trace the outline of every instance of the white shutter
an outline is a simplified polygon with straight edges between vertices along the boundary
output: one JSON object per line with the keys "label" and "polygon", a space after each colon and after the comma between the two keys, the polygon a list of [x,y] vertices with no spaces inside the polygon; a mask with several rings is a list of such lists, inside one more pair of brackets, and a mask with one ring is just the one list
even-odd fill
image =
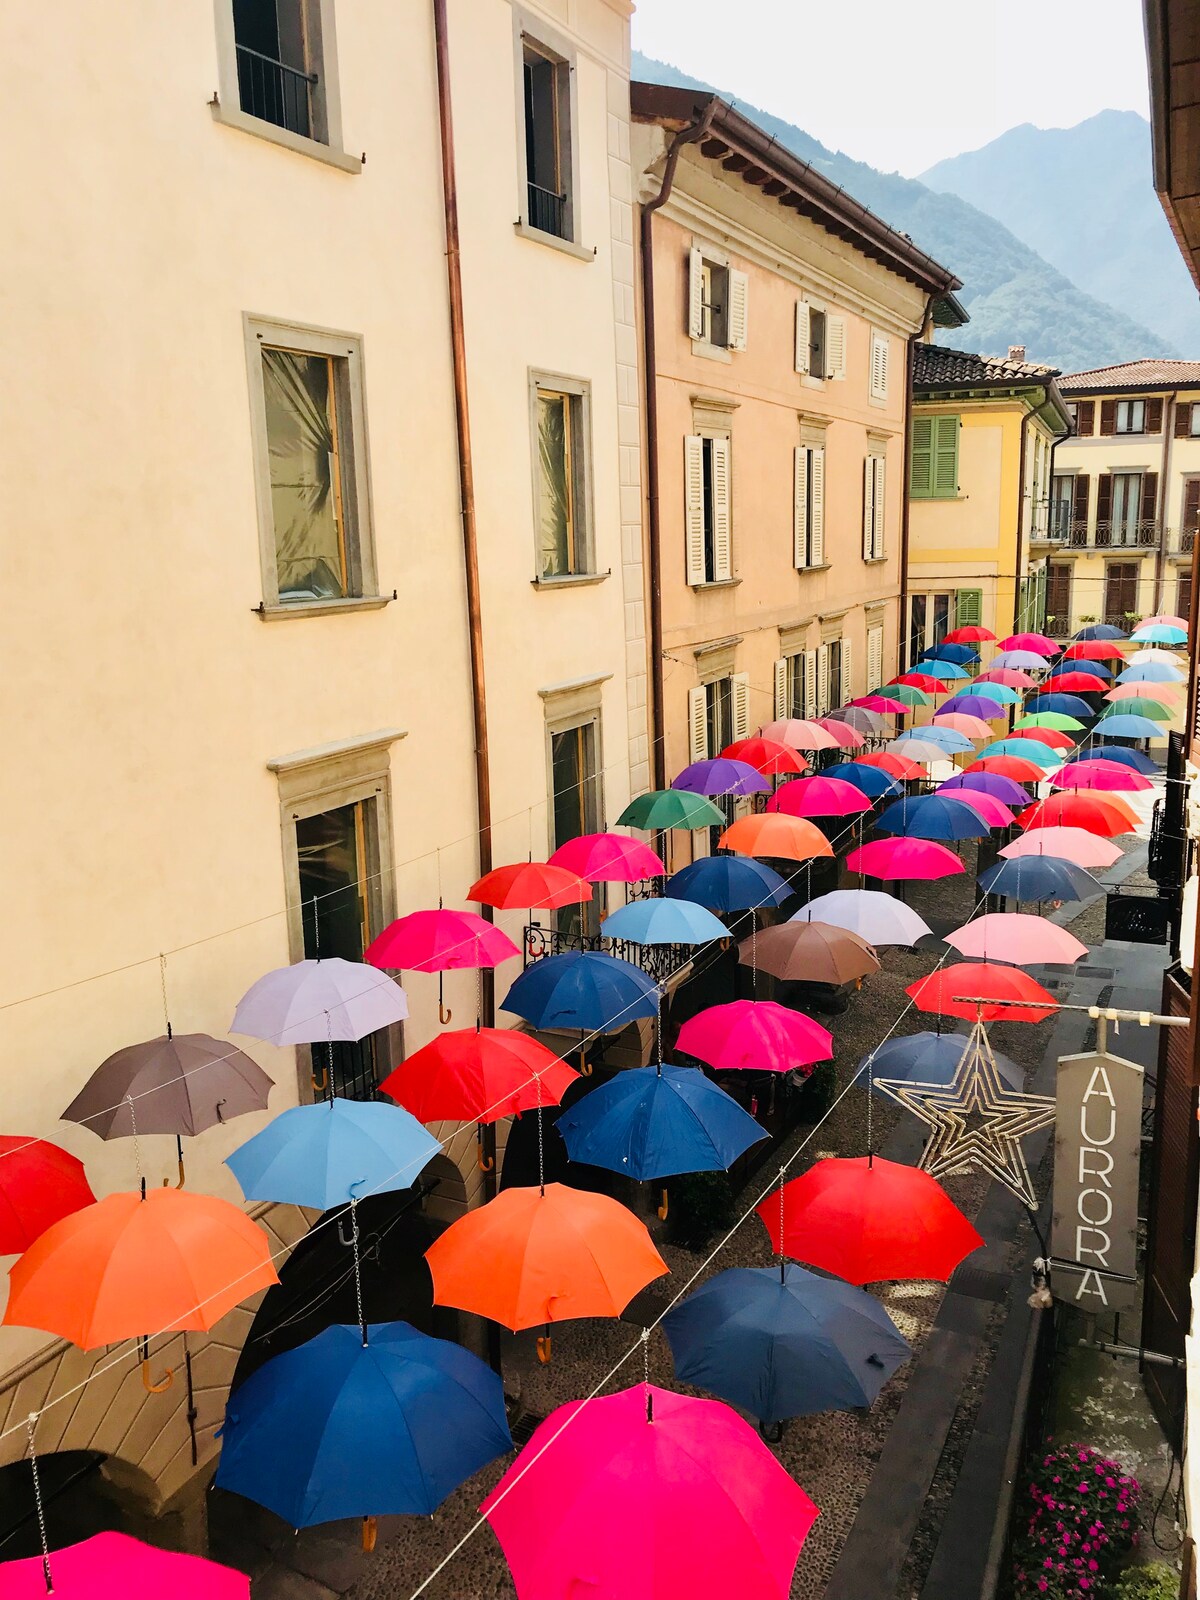
{"label": "white shutter", "polygon": [[817,650],[808,650],[804,652],[805,666],[805,717],[810,720],[817,715],[817,696],[816,692],[817,678]]}
{"label": "white shutter", "polygon": [[804,374],[809,373],[810,355],[810,312],[808,303],[803,300],[797,300],[796,305],[795,330],[795,367],[797,372]]}
{"label": "white shutter", "polygon": [[854,691],[852,685],[853,657],[852,642],[849,638],[843,638],[841,648],[841,704],[846,706],[854,696]]}
{"label": "white shutter", "polygon": [[725,581],[732,578],[730,501],[731,497],[730,472],[730,442],[726,437],[711,440],[712,468],[712,503],[714,562],[713,581]]}
{"label": "white shutter", "polygon": [[871,347],[871,398],[878,400],[887,400],[888,393],[889,341],[885,335],[873,332]]}
{"label": "white shutter", "polygon": [[748,737],[750,725],[749,698],[749,673],[736,673],[731,675],[731,690],[733,733],[733,740],[738,741]]}
{"label": "white shutter", "polygon": [[745,273],[729,269],[728,274],[728,348],[741,352],[747,348],[748,278]]}
{"label": "white shutter", "polygon": [[698,340],[703,339],[703,257],[700,249],[692,248],[689,254],[688,281],[688,333],[691,338]]}
{"label": "white shutter", "polygon": [[810,545],[812,566],[819,567],[825,563],[824,540],[824,488],[825,446],[811,448],[811,503],[810,514],[811,536]]}
{"label": "white shutter", "polygon": [[867,634],[867,675],[866,692],[871,693],[882,685],[883,659],[883,626],[876,625],[869,628]]}
{"label": "white shutter", "polygon": [[872,457],[868,456],[864,458],[863,475],[862,557],[865,562],[871,558],[873,545],[873,491],[874,481]]}
{"label": "white shutter", "polygon": [[803,446],[797,446],[794,452],[794,565],[798,570],[808,567],[808,464],[809,450]]}
{"label": "white shutter", "polygon": [[788,716],[788,662],[786,658],[781,658],[774,661],[773,672],[774,694],[773,699],[775,720],[782,719]]}
{"label": "white shutter", "polygon": [[883,457],[877,456],[872,460],[873,472],[873,506],[872,553],[875,558],[883,557],[885,553],[885,516],[886,462]]}
{"label": "white shutter", "polygon": [[704,475],[703,438],[698,435],[688,435],[684,437],[685,455],[684,471],[685,481],[685,531],[686,581],[690,586],[705,583],[704,497]]}
{"label": "white shutter", "polygon": [[829,653],[827,644],[822,644],[817,651],[817,683],[816,696],[818,717],[826,715],[829,709]]}
{"label": "white shutter", "polygon": [[828,377],[835,380],[844,380],[846,376],[846,323],[844,317],[827,315],[826,320],[826,368]]}
{"label": "white shutter", "polygon": [[707,738],[707,696],[704,686],[688,690],[689,752],[689,763],[708,759]]}

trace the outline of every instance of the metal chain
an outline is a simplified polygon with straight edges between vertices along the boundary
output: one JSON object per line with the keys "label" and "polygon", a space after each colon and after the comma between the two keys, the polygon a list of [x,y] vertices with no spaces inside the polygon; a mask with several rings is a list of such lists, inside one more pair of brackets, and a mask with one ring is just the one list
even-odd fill
{"label": "metal chain", "polygon": [[160,952],[159,958],[160,968],[160,985],[164,1017],[168,1039],[172,1038],[172,1029],[170,1019],[166,981],[166,954]]}
{"label": "metal chain", "polygon": [[542,1102],[542,1090],[541,1071],[533,1068],[537,1087],[537,1107],[538,1153],[539,1187],[544,1197],[545,1184],[544,1163],[544,1136]]}
{"label": "metal chain", "polygon": [[36,1511],[42,1554],[42,1566],[47,1595],[54,1592],[50,1565],[48,1540],[35,1444],[35,1429],[39,1413],[30,1413],[27,1419],[28,1444]]}
{"label": "metal chain", "polygon": [[133,1097],[127,1094],[125,1101],[129,1108],[131,1124],[131,1131],[135,1164],[135,1172],[140,1184],[142,1177],[142,1169],[139,1139],[136,1118],[136,1111]]}
{"label": "metal chain", "polygon": [[364,1312],[361,1277],[361,1265],[359,1245],[359,1227],[357,1219],[357,1199],[352,1195],[350,1199],[351,1223],[351,1239],[353,1258],[357,1315],[363,1346],[367,1346],[366,1324]]}
{"label": "metal chain", "polygon": [[648,1327],[643,1329],[641,1337],[642,1341],[644,1381],[648,1386],[650,1382],[649,1351],[649,1343],[652,1330]]}

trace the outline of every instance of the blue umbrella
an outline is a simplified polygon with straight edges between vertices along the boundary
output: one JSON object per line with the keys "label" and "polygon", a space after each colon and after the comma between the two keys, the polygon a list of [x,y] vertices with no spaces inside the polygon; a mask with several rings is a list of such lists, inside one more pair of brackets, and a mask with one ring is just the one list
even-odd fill
{"label": "blue umbrella", "polygon": [[[1019,702],[1021,698],[1019,691],[1009,685],[985,680],[975,684],[968,692],[979,695],[1005,706]],[[943,706],[943,711],[947,708]]]}
{"label": "blue umbrella", "polygon": [[668,879],[665,886],[665,894],[671,898],[693,901],[714,911],[729,912],[780,905],[795,892],[779,874],[751,858],[728,856],[710,856],[693,862]]}
{"label": "blue umbrella", "polygon": [[1101,717],[1091,732],[1094,737],[1108,739],[1123,738],[1127,739],[1146,740],[1165,737],[1164,726],[1144,716],[1118,714]]}
{"label": "blue umbrella", "polygon": [[959,692],[947,699],[941,708],[941,714],[955,712],[977,716],[984,720],[994,720],[1003,716],[1003,703],[991,695],[990,690],[993,686],[988,685],[989,693]]}
{"label": "blue umbrella", "polygon": [[930,648],[922,653],[921,660],[942,660],[961,665],[980,661],[979,652],[967,644],[944,643]]}
{"label": "blue umbrella", "polygon": [[359,1327],[332,1325],[303,1345],[274,1357],[250,1376],[228,1399],[216,1484],[267,1507],[295,1529],[349,1517],[401,1514],[428,1516],[468,1477],[512,1448],[501,1380],[480,1359],[458,1345],[422,1334],[403,1321],[370,1325],[365,1343]]}
{"label": "blue umbrella", "polygon": [[1006,755],[1028,760],[1047,768],[1055,766],[1059,763],[1059,754],[1041,741],[1032,738],[1016,737],[999,740],[981,749],[976,759]]}
{"label": "blue umbrella", "polygon": [[1022,670],[1032,670],[1045,669],[1048,664],[1046,658],[1028,650],[1017,649],[999,652],[989,664],[992,669],[1008,668]]}
{"label": "blue umbrella", "polygon": [[964,668],[955,661],[943,659],[931,659],[926,657],[921,659],[919,669],[923,674],[947,681],[966,680],[970,676]]}
{"label": "blue umbrella", "polygon": [[912,1353],[881,1304],[863,1290],[790,1264],[780,1268],[732,1268],[717,1274],[670,1311],[663,1321],[678,1380],[700,1387],[768,1423],[828,1410],[870,1406],[887,1380]]}
{"label": "blue umbrella", "polygon": [[978,885],[986,893],[1024,901],[1063,900],[1081,900],[1104,891],[1104,886],[1090,874],[1069,861],[1047,855],[1031,855],[1007,859],[988,869],[978,877]]}
{"label": "blue umbrella", "polygon": [[1179,683],[1185,681],[1185,674],[1167,662],[1145,662],[1129,666],[1120,672],[1117,679],[1118,683],[1140,682],[1163,683]]}
{"label": "blue umbrella", "polygon": [[850,783],[871,799],[902,796],[905,792],[903,785],[878,767],[855,762],[841,762],[824,769],[823,776],[839,778]]}
{"label": "blue umbrella", "polygon": [[606,1083],[582,1096],[557,1118],[556,1126],[565,1143],[571,1160],[616,1171],[640,1180],[659,1179],[682,1173],[728,1169],[749,1147],[767,1137],[767,1132],[730,1096],[696,1068],[662,1065],[622,1070]]}
{"label": "blue umbrella", "polygon": [[1024,710],[1026,714],[1035,714],[1039,712],[1053,712],[1080,718],[1090,718],[1095,715],[1094,709],[1078,695],[1066,693],[1044,692],[1039,694],[1032,695],[1025,701]]}
{"label": "blue umbrella", "polygon": [[1126,639],[1127,635],[1120,629],[1112,625],[1104,623],[1096,623],[1084,627],[1078,630],[1074,637],[1081,641],[1094,640],[1109,641]]}
{"label": "blue umbrella", "polygon": [[1033,803],[1032,796],[1015,781],[995,772],[981,771],[962,773],[939,784],[937,791],[963,789],[974,790],[991,795],[1008,806],[1026,806]]}
{"label": "blue umbrella", "polygon": [[986,837],[990,831],[989,825],[969,806],[936,794],[906,798],[889,805],[876,820],[875,826],[882,832],[910,837],[944,841]]}
{"label": "blue umbrella", "polygon": [[705,907],[685,899],[648,897],[627,903],[601,922],[601,933],[606,937],[641,944],[706,944],[713,940],[730,937],[729,930]]}
{"label": "blue umbrella", "polygon": [[[970,1042],[969,1036],[958,1033],[922,1032],[888,1039],[859,1063],[860,1073],[874,1057],[870,1070],[874,1077],[944,1086],[952,1081]],[[1025,1071],[1003,1054],[993,1052],[1000,1077],[1009,1087],[1020,1090],[1024,1087]]]}
{"label": "blue umbrella", "polygon": [[1055,679],[1073,672],[1079,672],[1106,682],[1111,679],[1112,671],[1106,664],[1088,659],[1065,658],[1052,669],[1046,683],[1053,683]]}
{"label": "blue umbrella", "polygon": [[380,1101],[331,1100],[293,1107],[276,1116],[258,1133],[225,1158],[248,1200],[266,1200],[326,1210],[369,1194],[409,1188],[442,1147],[412,1115],[400,1107]]}
{"label": "blue umbrella", "polygon": [[655,983],[633,964],[602,952],[572,952],[542,958],[532,963],[513,983],[500,1007],[524,1018],[536,1028],[565,1028],[587,1032],[618,1031],[637,1018],[658,1016],[659,994]]}
{"label": "blue umbrella", "polygon": [[1167,624],[1148,624],[1135,630],[1130,636],[1131,641],[1138,644],[1157,644],[1169,646],[1182,646],[1188,641],[1186,631]]}
{"label": "blue umbrella", "polygon": [[1158,775],[1159,767],[1147,753],[1132,748],[1115,745],[1105,747],[1100,751],[1093,751],[1092,754],[1100,757],[1106,761],[1118,762],[1144,775],[1153,776]]}
{"label": "blue umbrella", "polygon": [[940,726],[933,722],[913,730],[911,737],[937,744],[944,748],[948,754],[960,753],[974,748],[973,741],[964,734],[954,729]]}

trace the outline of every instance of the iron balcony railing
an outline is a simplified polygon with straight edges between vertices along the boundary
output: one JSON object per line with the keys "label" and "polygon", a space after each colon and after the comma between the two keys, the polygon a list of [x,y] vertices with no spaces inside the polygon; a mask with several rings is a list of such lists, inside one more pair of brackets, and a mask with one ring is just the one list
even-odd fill
{"label": "iron balcony railing", "polygon": [[1096,548],[1153,548],[1160,542],[1161,530],[1157,521],[1138,521],[1121,523],[1104,522],[1096,524],[1094,543]]}
{"label": "iron balcony railing", "polygon": [[1181,530],[1178,540],[1177,549],[1180,554],[1191,554],[1194,550],[1196,535],[1196,530],[1193,528]]}
{"label": "iron balcony railing", "polygon": [[562,238],[566,237],[566,196],[545,189],[529,181],[528,186],[529,225],[537,230]]}
{"label": "iron balcony railing", "polygon": [[637,966],[655,982],[661,984],[677,973],[699,953],[696,948],[686,945],[644,945],[606,937],[600,934],[571,933],[533,922],[524,928],[524,947],[525,963],[547,956],[577,951],[589,951],[610,954]]}
{"label": "iron balcony railing", "polygon": [[236,47],[240,103],[242,110],[248,114],[305,137],[312,137],[312,90],[319,80],[317,74],[305,72],[239,43]]}
{"label": "iron balcony railing", "polygon": [[1055,614],[1046,614],[1044,631],[1049,637],[1057,639],[1070,637],[1071,631],[1071,620],[1069,611],[1061,615]]}

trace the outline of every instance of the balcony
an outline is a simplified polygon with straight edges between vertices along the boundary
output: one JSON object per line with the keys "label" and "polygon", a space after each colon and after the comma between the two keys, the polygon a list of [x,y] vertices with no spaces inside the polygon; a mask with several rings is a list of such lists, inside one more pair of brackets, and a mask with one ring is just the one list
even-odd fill
{"label": "balcony", "polygon": [[318,81],[316,73],[307,73],[238,42],[236,49],[240,104],[243,112],[304,137],[313,137],[311,91]]}
{"label": "balcony", "polygon": [[556,193],[529,182],[527,186],[528,194],[529,226],[533,228],[560,238],[566,238],[566,195]]}
{"label": "balcony", "polygon": [[1093,542],[1096,549],[1121,548],[1134,548],[1153,549],[1160,543],[1161,530],[1156,520],[1118,523],[1106,522],[1096,524]]}

